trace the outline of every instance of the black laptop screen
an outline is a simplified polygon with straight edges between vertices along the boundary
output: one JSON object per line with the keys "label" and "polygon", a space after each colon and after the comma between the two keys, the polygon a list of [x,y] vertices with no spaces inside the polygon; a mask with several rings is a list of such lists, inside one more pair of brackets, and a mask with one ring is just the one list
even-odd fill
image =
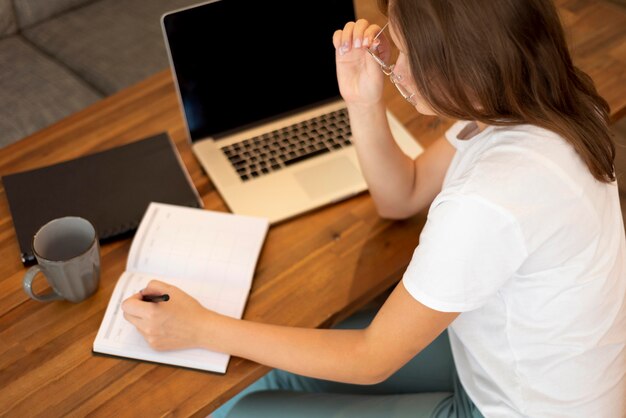
{"label": "black laptop screen", "polygon": [[353,0],[314,0],[310,1],[284,0],[221,0],[166,15],[163,23],[188,126],[192,140],[220,136],[244,127],[339,97],[339,92],[336,77],[332,34],[348,21],[354,19]]}

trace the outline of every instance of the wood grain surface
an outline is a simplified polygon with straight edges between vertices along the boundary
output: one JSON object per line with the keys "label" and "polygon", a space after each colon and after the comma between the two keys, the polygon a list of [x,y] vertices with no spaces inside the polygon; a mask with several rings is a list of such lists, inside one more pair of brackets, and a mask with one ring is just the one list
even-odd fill
{"label": "wood grain surface", "polygon": [[[92,355],[91,347],[114,286],[125,265],[131,239],[120,240],[103,245],[101,251],[102,267],[100,290],[83,303],[56,302],[44,304],[30,300],[22,290],[21,284],[25,269],[19,260],[19,250],[4,190],[0,187],[0,415],[19,417],[42,416],[204,416],[267,371],[266,367],[238,358],[232,358],[227,372],[224,376],[172,367]],[[261,255],[244,317],[249,320],[303,327],[326,327],[344,318],[393,286],[400,278],[418,242],[418,236],[425,220],[424,213],[402,222],[379,219],[368,193],[364,193],[340,203],[320,209],[271,227]],[[169,71],[164,72],[102,101],[42,131],[0,150],[0,175],[43,166],[131,142],[166,130],[174,141],[207,209],[226,211],[224,203],[191,153]],[[558,0],[577,64],[592,75],[600,91],[611,105],[615,121],[626,112],[626,16],[620,7],[611,3],[577,0]],[[388,84],[385,91],[389,107],[423,145],[427,146],[443,133],[452,121],[417,115]],[[358,14],[378,22],[384,21],[371,1],[356,1]]]}

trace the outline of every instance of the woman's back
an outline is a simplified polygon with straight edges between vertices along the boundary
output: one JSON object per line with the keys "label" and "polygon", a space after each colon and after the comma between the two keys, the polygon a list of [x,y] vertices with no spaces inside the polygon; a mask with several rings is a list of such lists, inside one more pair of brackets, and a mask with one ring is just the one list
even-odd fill
{"label": "woman's back", "polygon": [[[459,123],[447,135],[457,151],[440,194],[432,205],[428,221],[413,260],[404,280],[408,290],[415,295],[439,303],[441,310],[465,310],[450,327],[450,338],[462,384],[485,416],[513,416],[517,410],[528,416],[620,416],[624,409],[626,347],[626,255],[625,238],[616,184],[596,181],[571,145],[555,134],[535,126],[491,127],[466,142],[454,139],[464,124]],[[449,289],[457,289],[452,299]]]}

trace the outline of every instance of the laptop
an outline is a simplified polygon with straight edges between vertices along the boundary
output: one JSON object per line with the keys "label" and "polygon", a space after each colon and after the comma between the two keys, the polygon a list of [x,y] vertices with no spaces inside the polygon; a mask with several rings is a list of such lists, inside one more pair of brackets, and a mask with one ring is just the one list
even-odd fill
{"label": "laptop", "polygon": [[[275,223],[367,190],[351,139],[351,133],[346,107],[340,96],[336,78],[335,55],[332,39],[333,32],[356,17],[352,0],[318,0],[306,2],[278,0],[216,0],[166,13],[162,18],[162,28],[180,104],[193,152],[232,212],[238,214],[265,217]],[[420,146],[388,111],[394,137],[403,151],[414,158],[421,150]]]}

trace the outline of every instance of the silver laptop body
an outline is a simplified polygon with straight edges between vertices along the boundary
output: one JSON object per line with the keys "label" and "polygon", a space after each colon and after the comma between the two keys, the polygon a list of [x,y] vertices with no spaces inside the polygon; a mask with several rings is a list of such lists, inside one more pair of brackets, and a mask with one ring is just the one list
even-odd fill
{"label": "silver laptop body", "polygon": [[[233,213],[266,217],[274,223],[365,191],[367,186],[361,174],[351,135],[345,104],[340,97],[335,74],[334,51],[331,40],[333,32],[355,16],[352,0],[318,0],[307,3],[277,0],[217,0],[167,13],[162,17],[162,28],[185,122],[194,153]],[[388,111],[393,136],[406,155],[417,157],[422,148]]]}

